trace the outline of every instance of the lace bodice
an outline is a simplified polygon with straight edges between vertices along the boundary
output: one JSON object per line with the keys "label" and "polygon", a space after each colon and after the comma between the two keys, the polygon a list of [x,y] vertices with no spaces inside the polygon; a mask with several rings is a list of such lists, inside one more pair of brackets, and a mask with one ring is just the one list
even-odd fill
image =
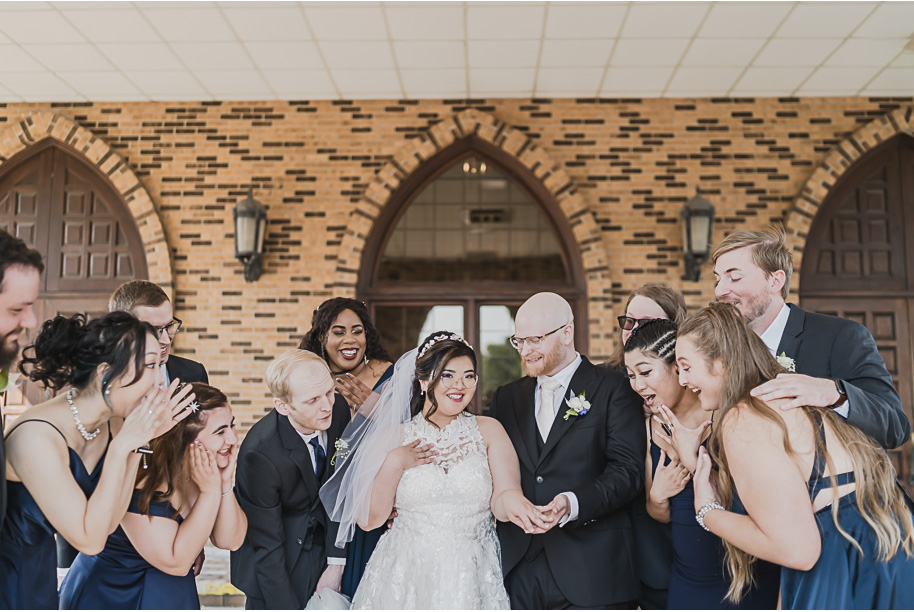
{"label": "lace bodice", "polygon": [[471,537],[478,535],[479,530],[490,526],[494,520],[490,510],[492,483],[485,443],[478,428],[475,415],[462,413],[441,431],[428,423],[420,414],[406,425],[404,445],[420,439],[420,445],[432,444],[439,454],[434,463],[419,466],[403,472],[397,491],[395,505],[399,515],[398,522],[411,525],[416,520],[415,529],[451,536],[460,534]]}

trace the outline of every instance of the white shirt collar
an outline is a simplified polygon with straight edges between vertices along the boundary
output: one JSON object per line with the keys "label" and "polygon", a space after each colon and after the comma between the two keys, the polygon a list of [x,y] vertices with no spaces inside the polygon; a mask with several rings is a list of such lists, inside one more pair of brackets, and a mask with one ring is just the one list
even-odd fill
{"label": "white shirt collar", "polygon": [[170,378],[167,371],[167,367],[166,363],[162,363],[160,366],[162,376],[164,383],[164,388],[171,384]]}
{"label": "white shirt collar", "polygon": [[296,432],[302,439],[308,445],[313,438],[318,437],[319,442],[322,447],[326,449],[326,432],[322,431],[316,431],[310,434],[304,434],[296,429],[295,430]]}
{"label": "white shirt collar", "polygon": [[760,337],[772,355],[776,356],[776,352],[779,345],[789,317],[790,311],[789,307],[785,302],[774,321],[769,326],[760,336]]}
{"label": "white shirt collar", "polygon": [[[574,374],[582,362],[580,354],[576,352],[576,357],[570,364],[551,377],[561,384],[563,390],[568,389]],[[542,376],[538,378],[538,386],[542,381]]]}

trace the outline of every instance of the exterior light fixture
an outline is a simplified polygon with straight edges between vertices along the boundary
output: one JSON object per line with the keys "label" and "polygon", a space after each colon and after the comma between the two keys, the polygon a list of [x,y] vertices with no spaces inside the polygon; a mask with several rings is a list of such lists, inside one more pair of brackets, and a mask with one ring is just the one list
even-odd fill
{"label": "exterior light fixture", "polygon": [[244,264],[244,277],[247,282],[252,282],[258,280],[262,273],[262,260],[266,221],[266,208],[254,198],[250,187],[247,197],[235,205],[233,212],[235,235],[235,258]]}
{"label": "exterior light fixture", "polygon": [[683,236],[683,252],[685,268],[685,280],[699,281],[701,277],[701,265],[709,259],[715,210],[712,203],[700,195],[700,191],[696,187],[696,195],[685,203],[681,212]]}

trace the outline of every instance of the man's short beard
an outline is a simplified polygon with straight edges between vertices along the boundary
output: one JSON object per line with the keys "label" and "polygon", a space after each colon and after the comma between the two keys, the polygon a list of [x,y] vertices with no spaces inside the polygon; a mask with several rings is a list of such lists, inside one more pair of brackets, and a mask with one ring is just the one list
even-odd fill
{"label": "man's short beard", "polygon": [[561,364],[565,356],[565,346],[559,342],[556,342],[555,346],[547,353],[543,355],[543,359],[539,367],[535,370],[531,369],[523,358],[521,362],[522,370],[522,374],[525,376],[535,377],[548,374]]}
{"label": "man's short beard", "polygon": [[9,336],[15,333],[21,333],[20,328],[3,337],[0,341],[0,370],[8,370],[15,365],[19,352],[19,346],[18,341],[14,340],[10,341]]}
{"label": "man's short beard", "polygon": [[771,297],[764,294],[760,294],[749,299],[748,301],[740,299],[738,304],[731,300],[717,300],[726,303],[734,304],[740,312],[747,324],[751,324],[756,320],[763,316],[771,305],[772,301]]}

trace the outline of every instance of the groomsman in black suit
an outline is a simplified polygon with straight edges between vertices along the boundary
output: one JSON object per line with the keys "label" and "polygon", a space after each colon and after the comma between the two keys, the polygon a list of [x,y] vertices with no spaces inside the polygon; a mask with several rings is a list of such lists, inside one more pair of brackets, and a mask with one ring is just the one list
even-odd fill
{"label": "groomsman in black suit", "polygon": [[144,280],[135,280],[124,283],[116,289],[109,300],[109,311],[128,311],[139,319],[152,325],[156,330],[161,351],[162,373],[166,385],[170,384],[172,379],[177,378],[183,383],[200,382],[209,384],[208,374],[201,363],[175,355],[170,355],[170,349],[175,336],[181,329],[182,321],[174,317],[172,305],[166,293],[157,284]]}
{"label": "groomsman in black suit", "polygon": [[774,226],[762,230],[733,232],[724,239],[712,254],[717,300],[734,304],[773,354],[782,362],[792,366],[796,373],[782,374],[751,392],[764,401],[786,398],[791,399],[782,409],[810,406],[832,408],[851,424],[865,432],[885,448],[892,449],[902,445],[910,436],[911,426],[884,362],[869,331],[859,323],[835,317],[808,312],[786,301],[793,265],[783,228]]}
{"label": "groomsman in black suit", "polygon": [[231,582],[247,595],[247,609],[303,609],[314,592],[329,588],[339,593],[347,552],[334,546],[339,525],[330,521],[319,497],[319,488],[332,474],[331,461],[336,441],[342,434],[350,415],[347,401],[335,394],[333,378],[324,360],[309,351],[291,349],[270,363],[265,374],[275,407],[249,430],[239,450],[235,492],[241,507],[247,515],[249,527],[243,545],[231,554]]}
{"label": "groomsman in black suit", "polygon": [[517,312],[512,343],[521,355],[523,378],[497,389],[492,401],[491,414],[503,424],[519,455],[523,495],[544,508],[553,527],[544,533],[528,534],[512,523],[498,523],[506,588],[514,609],[634,609],[640,587],[634,569],[630,503],[643,487],[646,446],[641,401],[620,372],[596,367],[575,350],[573,314],[568,302],[552,292],[532,295]]}
{"label": "groomsman in black suit", "polygon": [[[30,248],[21,240],[0,229],[0,393],[8,386],[10,369],[15,365],[19,352],[19,338],[24,330],[36,328],[38,322],[32,306],[38,298],[40,285],[40,276],[44,268],[41,255],[38,251]],[[2,435],[5,423],[0,413],[0,532],[4,521],[7,503],[5,468],[5,456]]]}

